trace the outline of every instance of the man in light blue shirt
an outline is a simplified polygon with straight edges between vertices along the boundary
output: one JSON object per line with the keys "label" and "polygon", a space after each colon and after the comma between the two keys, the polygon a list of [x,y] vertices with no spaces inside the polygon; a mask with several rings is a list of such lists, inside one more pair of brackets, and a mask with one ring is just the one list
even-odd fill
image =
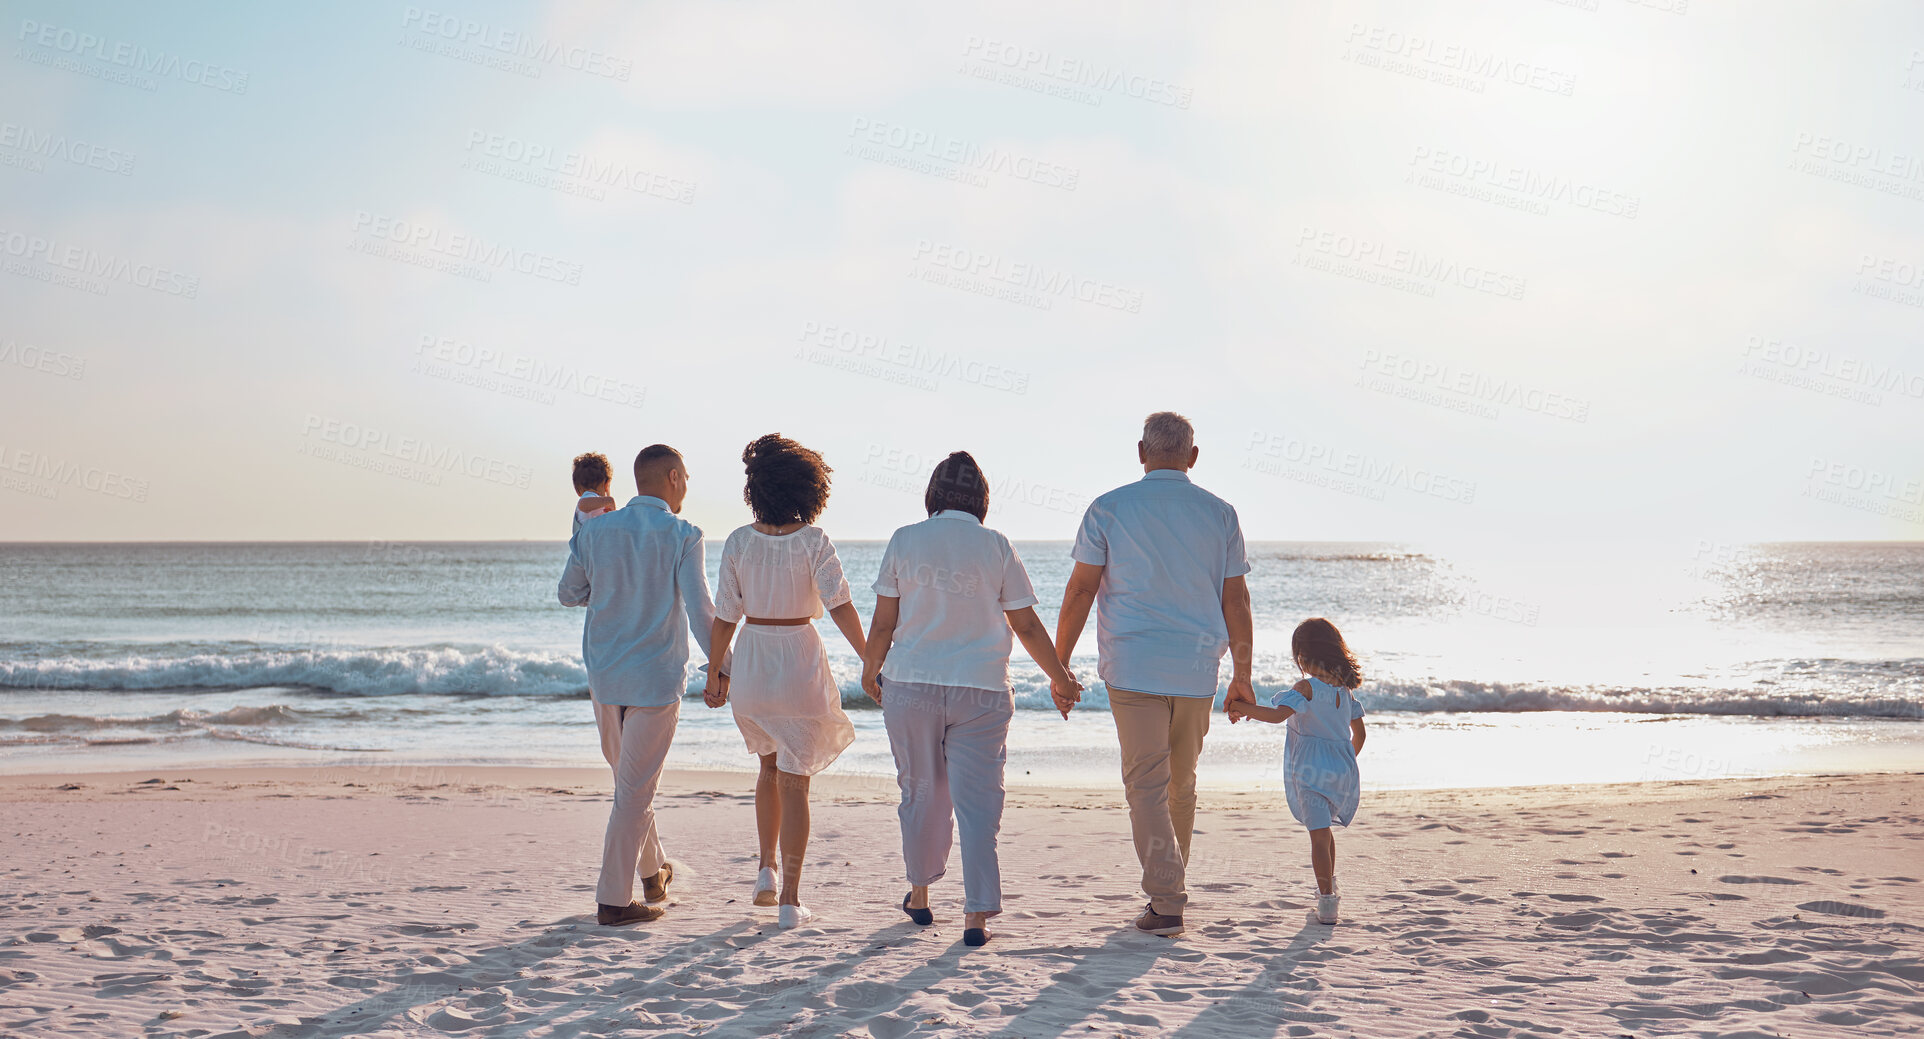
{"label": "man in light blue shirt", "polygon": [[[622,509],[586,520],[570,540],[570,557],[557,589],[562,605],[587,607],[582,653],[604,747],[616,747],[614,803],[604,841],[604,856],[597,890],[598,922],[608,925],[654,920],[664,913],[660,907],[673,874],[659,843],[652,802],[678,720],[689,654],[683,618],[706,656],[715,615],[705,576],[702,530],[677,516],[687,493],[687,472],[680,453],[659,443],[639,452],[634,468],[638,494]],[[635,877],[643,880],[645,903],[632,902]]]}
{"label": "man in light blue shirt", "polygon": [[1234,666],[1227,696],[1250,701],[1252,620],[1245,576],[1250,569],[1235,508],[1191,482],[1187,474],[1199,455],[1189,421],[1172,411],[1149,415],[1138,450],[1145,477],[1100,496],[1087,509],[1071,554],[1076,563],[1064,593],[1056,637],[1058,656],[1066,666],[1093,605],[1097,606],[1098,672],[1105,684],[1121,747],[1123,778],[1148,906],[1136,922],[1139,929],[1156,934],[1179,934],[1187,898],[1185,876],[1195,811],[1195,767],[1208,727],[1224,651],[1229,650]]}

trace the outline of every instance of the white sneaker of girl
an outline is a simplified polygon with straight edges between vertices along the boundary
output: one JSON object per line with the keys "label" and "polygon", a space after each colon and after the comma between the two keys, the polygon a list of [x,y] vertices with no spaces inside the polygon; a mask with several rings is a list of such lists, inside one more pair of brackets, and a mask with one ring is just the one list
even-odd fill
{"label": "white sneaker of girl", "polygon": [[781,905],[778,912],[778,926],[783,929],[791,929],[807,923],[812,919],[813,913],[803,906],[795,905]]}
{"label": "white sneaker of girl", "polygon": [[1327,894],[1318,893],[1316,904],[1316,913],[1318,922],[1326,925],[1338,923],[1339,914],[1340,896],[1334,877],[1330,883],[1331,891]]}

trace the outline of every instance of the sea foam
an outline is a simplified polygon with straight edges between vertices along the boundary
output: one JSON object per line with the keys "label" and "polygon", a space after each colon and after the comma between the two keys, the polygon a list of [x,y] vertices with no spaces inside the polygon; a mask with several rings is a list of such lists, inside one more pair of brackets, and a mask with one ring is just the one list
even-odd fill
{"label": "sea foam", "polygon": [[[171,690],[211,691],[285,687],[352,696],[439,695],[549,697],[586,695],[590,681],[577,656],[567,653],[447,645],[346,649],[266,649],[248,644],[134,648],[97,644],[38,647],[0,660],[0,689],[130,691]],[[1852,717],[1924,719],[1924,661],[1799,660],[1768,663],[1752,681],[1685,685],[1620,686],[1391,677],[1364,683],[1357,696],[1369,711],[1460,713],[1567,711],[1772,717]],[[1015,706],[1024,710],[1053,711],[1047,681],[1025,660],[1010,668]],[[843,661],[834,667],[842,701],[848,709],[871,709],[876,705],[862,692],[854,666]],[[1259,674],[1255,690],[1264,703],[1295,680],[1293,672]],[[1084,674],[1083,709],[1107,710],[1106,688],[1091,674]],[[685,696],[699,696],[703,677],[692,668],[682,687]],[[216,723],[252,725],[273,723],[235,719]]]}

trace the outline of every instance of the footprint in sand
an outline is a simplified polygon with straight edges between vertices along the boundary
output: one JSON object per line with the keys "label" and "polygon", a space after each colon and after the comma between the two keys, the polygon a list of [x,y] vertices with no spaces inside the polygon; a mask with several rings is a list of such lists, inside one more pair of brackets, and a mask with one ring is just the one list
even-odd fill
{"label": "footprint in sand", "polygon": [[1717,878],[1719,882],[1734,884],[1801,885],[1809,883],[1802,880],[1769,876],[1758,876],[1726,875]]}
{"label": "footprint in sand", "polygon": [[898,991],[893,985],[871,982],[854,982],[837,988],[830,999],[839,1007],[853,1009],[864,1009],[881,1005],[897,995]]}
{"label": "footprint in sand", "polygon": [[1798,909],[1822,914],[1873,919],[1883,918],[1887,915],[1885,911],[1855,904],[1831,900],[1821,900],[1797,905]]}
{"label": "footprint in sand", "polygon": [[1580,930],[1586,929],[1606,919],[1602,913],[1588,911],[1546,917],[1540,922],[1561,929]]}
{"label": "footprint in sand", "polygon": [[1810,959],[1809,954],[1790,950],[1776,949],[1758,953],[1737,954],[1729,959],[1731,963],[1743,965],[1765,965],[1806,960]]}
{"label": "footprint in sand", "polygon": [[428,1017],[427,1023],[433,1027],[445,1031],[465,1031],[488,1025],[490,1022],[487,1018],[477,1017],[455,1007],[447,1007],[437,1011]]}
{"label": "footprint in sand", "polygon": [[913,1019],[884,1014],[867,1021],[868,1032],[877,1039],[900,1039],[914,1030],[917,1024]]}

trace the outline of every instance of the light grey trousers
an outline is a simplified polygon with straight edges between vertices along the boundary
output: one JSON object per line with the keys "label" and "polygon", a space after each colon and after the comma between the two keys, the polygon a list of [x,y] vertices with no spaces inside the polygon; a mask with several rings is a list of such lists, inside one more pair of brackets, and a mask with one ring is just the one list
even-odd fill
{"label": "light grey trousers", "polygon": [[1014,710],[1010,691],[883,680],[883,715],[897,769],[901,800],[898,810],[908,882],[921,887],[944,877],[955,829],[960,827],[965,912],[998,912],[1002,909],[999,865],[996,848],[1005,796],[1006,738]]}
{"label": "light grey trousers", "polygon": [[613,752],[614,791],[597,890],[597,903],[624,907],[631,901],[636,877],[653,877],[667,859],[660,845],[652,803],[678,721],[678,702],[656,707],[628,707],[594,704],[605,755]]}

